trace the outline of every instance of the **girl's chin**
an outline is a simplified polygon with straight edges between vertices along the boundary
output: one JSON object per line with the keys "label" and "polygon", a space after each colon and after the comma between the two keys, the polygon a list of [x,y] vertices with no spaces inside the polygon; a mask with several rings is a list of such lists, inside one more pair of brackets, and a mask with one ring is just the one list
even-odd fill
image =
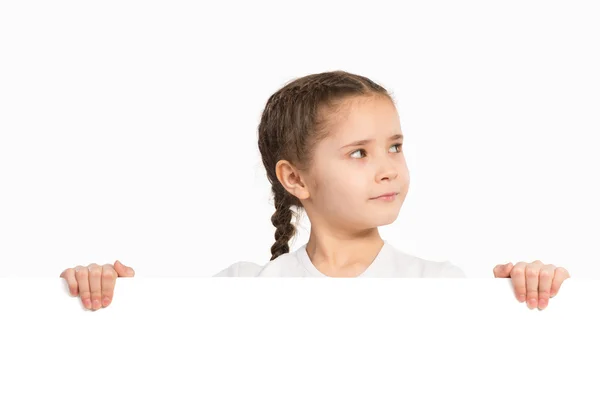
{"label": "girl's chin", "polygon": [[386,219],[382,219],[377,222],[377,226],[384,226],[389,225],[395,222],[397,218],[397,216],[395,217]]}
{"label": "girl's chin", "polygon": [[365,228],[372,228],[389,225],[395,222],[398,216],[398,212],[394,213],[385,213],[387,214],[382,213],[375,218],[372,216],[365,220]]}

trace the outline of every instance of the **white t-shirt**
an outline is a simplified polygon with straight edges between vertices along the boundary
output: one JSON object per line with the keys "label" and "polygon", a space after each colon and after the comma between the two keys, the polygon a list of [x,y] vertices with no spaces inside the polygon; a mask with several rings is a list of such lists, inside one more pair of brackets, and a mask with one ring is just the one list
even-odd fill
{"label": "white t-shirt", "polygon": [[[358,278],[379,277],[424,278],[466,278],[464,272],[457,266],[448,261],[431,261],[407,254],[395,248],[384,240],[384,245],[372,263]],[[312,263],[306,251],[306,244],[295,251],[283,254],[263,266],[252,262],[242,261],[235,263],[218,273],[213,277],[303,277],[332,278],[320,272]]]}

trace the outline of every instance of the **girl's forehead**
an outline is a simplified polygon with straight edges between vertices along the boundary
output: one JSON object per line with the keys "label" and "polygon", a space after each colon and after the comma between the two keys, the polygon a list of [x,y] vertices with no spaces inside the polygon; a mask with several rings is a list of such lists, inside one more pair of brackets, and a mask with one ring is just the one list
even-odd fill
{"label": "girl's forehead", "polygon": [[345,119],[341,119],[331,130],[327,139],[331,146],[337,145],[341,146],[349,144],[355,141],[369,140],[378,141],[386,141],[390,138],[396,135],[402,135],[399,119],[395,111],[384,110],[364,113],[358,113]]}

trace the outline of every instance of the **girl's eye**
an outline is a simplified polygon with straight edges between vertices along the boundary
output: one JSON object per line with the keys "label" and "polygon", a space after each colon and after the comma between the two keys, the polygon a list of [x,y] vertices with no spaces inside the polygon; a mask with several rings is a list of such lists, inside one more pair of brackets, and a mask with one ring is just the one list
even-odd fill
{"label": "girl's eye", "polygon": [[362,157],[355,157],[355,156],[353,157],[353,154],[360,152],[365,152],[365,150],[364,149],[361,149],[357,150],[351,153],[350,156],[350,157],[354,158],[364,158]]}
{"label": "girl's eye", "polygon": [[[355,153],[364,152],[366,156],[366,153],[364,149],[358,149],[350,154],[350,157],[353,158],[363,158],[362,156],[360,157],[353,156]],[[393,147],[397,147],[396,151],[394,152],[399,153],[402,147],[402,143],[401,143],[391,146]]]}
{"label": "girl's eye", "polygon": [[393,146],[391,147],[398,147],[396,152],[399,152],[400,151],[402,147],[402,143],[398,143],[400,144],[396,144]]}

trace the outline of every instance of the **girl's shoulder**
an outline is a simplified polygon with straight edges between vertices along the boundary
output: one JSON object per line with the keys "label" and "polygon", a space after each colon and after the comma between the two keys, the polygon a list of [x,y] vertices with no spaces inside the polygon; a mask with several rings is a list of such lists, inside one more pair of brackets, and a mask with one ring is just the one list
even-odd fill
{"label": "girl's shoulder", "polygon": [[433,260],[421,257],[407,252],[402,249],[396,247],[386,241],[386,247],[379,264],[376,270],[378,273],[372,276],[408,277],[409,278],[468,278],[462,269],[449,260]]}
{"label": "girl's shoulder", "polygon": [[238,261],[215,275],[213,277],[288,277],[305,276],[306,274],[300,261],[297,255],[297,251],[292,251],[281,255],[263,265],[252,262],[244,261]]}
{"label": "girl's shoulder", "polygon": [[213,276],[214,277],[257,277],[263,267],[260,265],[253,262],[243,261],[238,262],[234,263],[229,266]]}

